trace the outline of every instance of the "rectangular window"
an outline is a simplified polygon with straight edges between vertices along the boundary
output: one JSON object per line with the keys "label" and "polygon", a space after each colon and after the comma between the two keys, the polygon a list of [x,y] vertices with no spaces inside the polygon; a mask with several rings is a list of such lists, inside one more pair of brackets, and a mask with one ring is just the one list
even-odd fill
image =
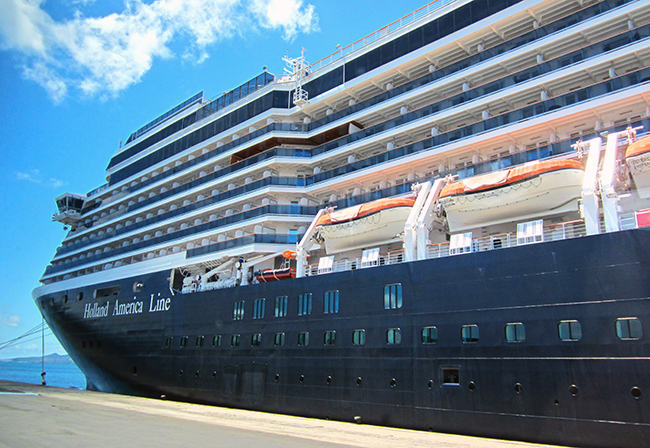
{"label": "rectangular window", "polygon": [[231,336],[231,347],[238,347],[240,344],[240,335],[238,334]]}
{"label": "rectangular window", "polygon": [[166,348],[170,348],[172,346],[173,338],[171,337],[167,337],[166,340],[165,346]]}
{"label": "rectangular window", "polygon": [[443,386],[456,386],[460,385],[459,368],[451,367],[443,367],[441,370],[442,380],[441,382]]}
{"label": "rectangular window", "polygon": [[198,347],[202,347],[204,343],[204,336],[197,336],[196,341],[196,346]]}
{"label": "rectangular window", "polygon": [[579,341],[582,337],[581,324],[576,320],[568,320],[562,321],[558,324],[558,335],[561,340],[566,341]]}
{"label": "rectangular window", "polygon": [[336,332],[334,331],[326,331],[324,335],[324,344],[330,346],[332,346],[336,344]]}
{"label": "rectangular window", "polygon": [[309,332],[300,332],[298,336],[298,345],[301,346],[308,346],[309,344]]}
{"label": "rectangular window", "polygon": [[221,335],[214,335],[212,343],[213,347],[220,347],[221,345],[222,338]]}
{"label": "rectangular window", "polygon": [[260,334],[253,334],[251,337],[251,346],[256,347],[261,345],[262,335]]}
{"label": "rectangular window", "polygon": [[312,293],[306,293],[300,295],[298,299],[298,315],[310,315],[312,311]]}
{"label": "rectangular window", "polygon": [[275,298],[275,309],[274,316],[277,317],[285,317],[287,314],[288,297],[286,296],[280,296]]}
{"label": "rectangular window", "polygon": [[384,309],[397,309],[402,307],[402,285],[398,283],[384,286]]}
{"label": "rectangular window", "polygon": [[508,323],[505,327],[505,337],[507,342],[520,342],[524,341],[526,337],[524,324],[520,323]]}
{"label": "rectangular window", "polygon": [[479,327],[476,325],[464,325],[461,329],[461,339],[463,343],[475,343],[479,341]]}
{"label": "rectangular window", "polygon": [[366,338],[366,334],[365,330],[355,330],[353,333],[353,344],[356,345],[365,345]]}
{"label": "rectangular window", "polygon": [[632,318],[620,318],[616,320],[616,331],[617,337],[623,340],[634,340],[642,338],[642,326],[640,320],[634,317]]}
{"label": "rectangular window", "polygon": [[263,298],[261,299],[256,299],[254,302],[253,315],[253,319],[259,319],[264,318],[265,312],[265,299]]}
{"label": "rectangular window", "polygon": [[422,328],[421,337],[422,343],[425,344],[432,344],[437,342],[438,338],[438,334],[437,327],[433,326],[429,327],[426,327]]}
{"label": "rectangular window", "polygon": [[401,344],[401,329],[397,328],[387,329],[386,337],[387,343],[390,345],[396,345]]}
{"label": "rectangular window", "polygon": [[338,313],[339,309],[339,291],[338,290],[334,291],[329,291],[325,293],[324,298],[324,313],[327,314],[334,313]]}
{"label": "rectangular window", "polygon": [[180,347],[186,347],[187,345],[188,339],[187,335],[186,337],[182,337],[180,341]]}
{"label": "rectangular window", "polygon": [[233,320],[243,320],[244,316],[244,301],[239,301],[234,303],[233,308]]}
{"label": "rectangular window", "polygon": [[275,346],[284,346],[285,340],[285,333],[278,333],[276,334],[275,335],[274,342]]}

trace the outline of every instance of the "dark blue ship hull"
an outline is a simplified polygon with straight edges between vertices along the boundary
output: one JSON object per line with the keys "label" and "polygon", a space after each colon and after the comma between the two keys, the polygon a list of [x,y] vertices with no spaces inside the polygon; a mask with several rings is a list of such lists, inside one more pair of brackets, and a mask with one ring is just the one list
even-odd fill
{"label": "dark blue ship hull", "polygon": [[[167,398],[273,412],[426,430],[575,446],[632,447],[650,446],[649,404],[650,384],[650,231],[640,229],[461,255],[192,294],[171,294],[168,271],[36,298],[52,330],[86,375],[90,388],[110,392]],[[402,284],[403,306],[392,310],[384,307],[384,286]],[[324,313],[324,293],[339,291],[339,312]],[[313,307],[310,315],[297,315],[298,295],[312,293]],[[505,337],[507,325],[522,324],[526,337],[511,342]],[[288,296],[287,316],[274,317],[275,299]],[[422,328],[436,327],[437,341],[423,344]],[[264,298],[264,318],[253,319],[254,301]],[[234,321],[233,306],[244,300],[244,319]],[[634,334],[620,333],[620,322],[635,321]],[[354,345],[353,332],[365,329],[365,345]],[[461,340],[462,326],[478,327],[470,339]],[[336,345],[325,345],[325,332],[336,332]],[[308,346],[298,346],[299,332],[311,335]],[[115,291],[120,293],[93,299],[94,290]],[[401,344],[388,344],[395,330],[400,330]],[[142,282],[141,292],[132,292],[137,282]],[[561,332],[572,326],[568,340]],[[220,336],[220,346],[213,346],[214,336]],[[580,333],[575,333],[574,322],[579,322]],[[637,323],[644,332],[639,338]]]}

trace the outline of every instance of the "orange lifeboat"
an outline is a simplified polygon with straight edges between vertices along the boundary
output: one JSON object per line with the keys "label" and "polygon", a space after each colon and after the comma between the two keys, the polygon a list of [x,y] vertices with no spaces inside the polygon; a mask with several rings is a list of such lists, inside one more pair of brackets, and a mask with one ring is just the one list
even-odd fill
{"label": "orange lifeboat", "polygon": [[633,179],[638,193],[641,198],[650,198],[650,136],[648,136],[636,141],[628,146],[625,156],[627,165],[630,173]]}
{"label": "orange lifeboat", "polygon": [[333,212],[322,216],[317,223],[317,230],[320,236],[324,241],[325,249],[328,254],[390,242],[399,239],[398,235],[403,232],[405,222],[415,202],[413,198],[398,197],[396,198],[384,198]]}
{"label": "orange lifeboat", "polygon": [[530,162],[510,169],[469,178],[445,186],[440,193],[440,202],[446,211],[449,227],[452,232],[517,220],[518,221],[578,210],[577,200],[581,197],[584,168],[579,161],[562,159]]}
{"label": "orange lifeboat", "polygon": [[254,274],[256,278],[260,283],[284,280],[296,277],[296,270],[293,268],[285,268],[283,269],[267,269],[260,271],[255,272]]}

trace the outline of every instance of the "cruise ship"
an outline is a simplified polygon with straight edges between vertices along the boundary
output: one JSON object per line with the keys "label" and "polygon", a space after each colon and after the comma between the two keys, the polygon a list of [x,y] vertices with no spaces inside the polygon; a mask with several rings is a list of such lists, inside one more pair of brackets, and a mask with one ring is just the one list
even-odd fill
{"label": "cruise ship", "polygon": [[69,230],[32,295],[47,323],[86,377],[88,389],[351,422],[553,444],[607,448],[650,446],[650,67],[650,5],[647,0],[437,0],[311,65],[302,55],[285,56],[287,75],[264,73],[211,100],[199,92],[135,131],[109,161],[104,184],[89,193],[60,195],[53,220]]}

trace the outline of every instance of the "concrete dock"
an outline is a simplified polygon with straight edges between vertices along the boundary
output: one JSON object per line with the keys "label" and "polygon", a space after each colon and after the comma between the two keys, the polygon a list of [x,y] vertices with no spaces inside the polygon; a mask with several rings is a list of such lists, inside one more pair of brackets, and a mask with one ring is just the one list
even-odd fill
{"label": "concrete dock", "polygon": [[423,447],[466,448],[527,448],[549,446],[543,445],[416,431],[296,417],[102,393],[41,386],[0,380],[0,447],[105,447],[109,446],[132,447],[194,447],[245,448],[324,448],[347,447],[415,448]]}

